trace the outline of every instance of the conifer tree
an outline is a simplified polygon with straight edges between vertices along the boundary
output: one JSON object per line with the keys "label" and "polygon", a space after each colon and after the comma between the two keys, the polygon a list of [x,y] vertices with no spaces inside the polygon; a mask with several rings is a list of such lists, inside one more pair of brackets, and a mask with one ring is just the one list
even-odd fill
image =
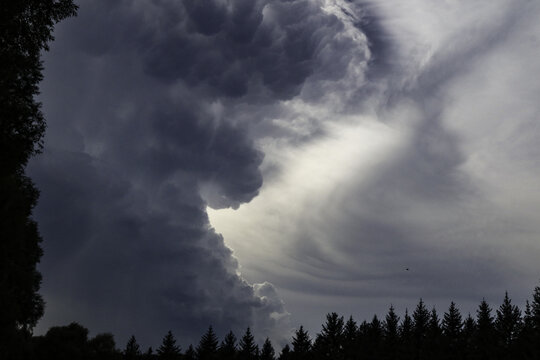
{"label": "conifer tree", "polygon": [[359,324],[356,337],[356,341],[353,348],[348,351],[348,353],[344,352],[344,355],[346,359],[350,356],[354,360],[363,358],[367,357],[371,346],[369,338],[370,334],[370,324],[365,320]]}
{"label": "conifer tree", "polygon": [[321,359],[330,359],[339,360],[343,358],[343,342],[344,320],[341,316],[334,312],[326,315],[327,322],[323,324],[321,333],[317,335],[314,346],[314,350]]}
{"label": "conifer tree", "polygon": [[507,292],[505,292],[505,296],[502,304],[496,312],[495,328],[501,349],[504,358],[511,358],[513,353],[513,348],[521,327],[521,312],[518,307],[512,304]]}
{"label": "conifer tree", "polygon": [[244,335],[241,339],[239,343],[238,356],[240,360],[257,360],[259,350],[249,327],[248,327]]}
{"label": "conifer tree", "polygon": [[522,325],[518,338],[518,342],[517,347],[519,351],[517,355],[518,357],[528,359],[537,358],[534,347],[534,331],[532,311],[531,306],[527,299],[526,304],[524,314],[523,313]]}
{"label": "conifer tree", "polygon": [[219,349],[219,353],[220,359],[227,360],[231,360],[236,358],[237,352],[236,344],[237,340],[236,337],[232,331],[229,331],[224,338],[224,339],[221,343]]}
{"label": "conifer tree", "polygon": [[474,341],[475,347],[474,351],[476,359],[485,360],[493,359],[496,345],[495,336],[494,320],[491,314],[492,310],[487,302],[483,298],[477,310],[476,322],[477,328]]}
{"label": "conifer tree", "polygon": [[196,353],[194,349],[192,344],[190,344],[183,357],[183,360],[196,360]]}
{"label": "conifer tree", "polygon": [[142,357],[143,360],[153,360],[154,358],[154,354],[152,346],[151,348],[150,346]]}
{"label": "conifer tree", "polygon": [[351,360],[355,359],[360,350],[360,342],[358,330],[358,327],[351,314],[348,320],[345,324],[343,334],[343,349],[344,355],[346,359],[351,359]]}
{"label": "conifer tree", "polygon": [[444,315],[442,323],[442,329],[443,333],[447,339],[449,339],[453,341],[459,338],[463,325],[462,321],[462,317],[457,307],[454,302],[451,302],[448,311]]}
{"label": "conifer tree", "polygon": [[263,345],[259,358],[259,360],[275,360],[275,352],[270,340],[267,337]]}
{"label": "conifer tree", "polygon": [[123,352],[123,358],[126,360],[133,360],[138,359],[141,357],[141,353],[139,344],[138,344],[134,335],[132,335],[127,342],[125,350]]}
{"label": "conifer tree", "polygon": [[425,352],[426,340],[428,329],[430,314],[425,305],[422,299],[420,299],[414,312],[412,317],[413,319],[413,345],[415,349],[417,359],[424,359],[426,356]]}
{"label": "conifer tree", "polygon": [[408,309],[406,309],[403,321],[400,325],[399,331],[400,339],[400,351],[402,359],[407,360],[413,358],[412,335],[413,327],[413,323],[412,319],[408,313]]}
{"label": "conifer tree", "polygon": [[397,355],[399,340],[399,317],[395,313],[393,305],[391,305],[383,323],[383,339],[384,347],[383,345],[385,359],[394,359]]}
{"label": "conifer tree", "polygon": [[207,332],[202,336],[196,351],[198,360],[211,360],[217,358],[218,348],[218,339],[211,325]]}
{"label": "conifer tree", "polygon": [[432,359],[438,359],[440,355],[441,345],[442,331],[440,327],[440,320],[437,312],[434,307],[430,313],[428,325],[426,340],[426,354],[427,358]]}
{"label": "conifer tree", "polygon": [[297,360],[302,360],[310,358],[310,353],[312,344],[308,332],[304,330],[303,326],[300,327],[295,333],[292,340],[292,344],[293,348],[292,353],[292,359]]}
{"label": "conifer tree", "polygon": [[470,313],[469,313],[464,322],[463,321],[463,325],[461,337],[463,346],[463,357],[466,359],[472,359],[474,355],[474,338],[476,331],[476,324]]}
{"label": "conifer tree", "polygon": [[162,345],[158,348],[157,352],[158,356],[158,359],[163,360],[175,360],[179,359],[181,355],[181,351],[180,347],[176,345],[176,340],[173,335],[171,331],[167,331],[169,332],[163,337]]}
{"label": "conifer tree", "polygon": [[463,325],[462,321],[462,317],[459,310],[453,301],[451,303],[448,310],[444,315],[441,326],[443,334],[444,344],[444,352],[448,358],[460,357],[461,352],[462,348],[461,339],[461,333]]}
{"label": "conifer tree", "polygon": [[291,352],[290,347],[287,343],[282,349],[280,354],[278,360],[291,360]]}
{"label": "conifer tree", "polygon": [[531,312],[533,325],[536,330],[540,331],[540,286],[536,286],[533,292],[533,299],[531,305]]}
{"label": "conifer tree", "polygon": [[536,286],[533,292],[533,298],[531,304],[531,319],[533,331],[532,330],[533,350],[533,355],[535,359],[540,359],[540,286]]}
{"label": "conifer tree", "polygon": [[371,322],[368,325],[365,340],[362,353],[364,354],[367,359],[379,359],[381,355],[381,351],[383,338],[383,326],[379,319],[378,319],[377,315],[374,315]]}

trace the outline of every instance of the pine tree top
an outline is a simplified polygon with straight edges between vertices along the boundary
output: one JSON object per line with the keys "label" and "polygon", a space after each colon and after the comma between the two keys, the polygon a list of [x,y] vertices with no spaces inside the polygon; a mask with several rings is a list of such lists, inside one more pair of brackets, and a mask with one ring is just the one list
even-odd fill
{"label": "pine tree top", "polygon": [[129,359],[134,358],[140,355],[141,355],[140,347],[136,340],[135,336],[133,335],[132,335],[127,342],[125,350],[123,351],[125,358]]}
{"label": "pine tree top", "polygon": [[275,360],[275,351],[268,337],[266,339],[263,345],[259,358],[259,360]]}
{"label": "pine tree top", "polygon": [[293,352],[299,354],[305,354],[309,352],[311,348],[311,340],[307,331],[304,330],[303,326],[299,326],[301,327],[294,333],[292,344],[293,348]]}
{"label": "pine tree top", "polygon": [[170,329],[163,339],[161,346],[159,347],[157,351],[159,358],[164,359],[173,359],[181,354],[181,350],[179,346],[176,346],[176,340]]}
{"label": "pine tree top", "polygon": [[197,355],[200,359],[212,358],[217,353],[218,349],[218,339],[212,327],[213,326],[209,326],[208,330],[202,337],[196,351]]}
{"label": "pine tree top", "polygon": [[251,332],[250,328],[248,327],[244,335],[241,339],[239,343],[239,352],[244,358],[256,355],[258,351],[258,347],[255,342],[254,337]]}

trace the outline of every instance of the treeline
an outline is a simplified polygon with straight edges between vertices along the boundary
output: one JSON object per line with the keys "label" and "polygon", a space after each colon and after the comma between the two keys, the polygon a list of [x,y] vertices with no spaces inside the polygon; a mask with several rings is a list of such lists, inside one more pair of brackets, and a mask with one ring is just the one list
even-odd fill
{"label": "treeline", "polygon": [[88,340],[88,330],[76,323],[61,327],[53,327],[43,336],[33,337],[32,342],[33,359],[42,360],[82,359],[89,360],[242,360],[298,360],[317,359],[346,360],[395,359],[412,360],[461,359],[488,360],[540,359],[540,287],[535,287],[531,304],[528,300],[523,310],[513,304],[507,293],[499,307],[493,310],[484,299],[479,305],[474,316],[463,316],[453,301],[441,316],[434,308],[430,310],[421,299],[411,315],[406,309],[403,318],[398,317],[392,305],[383,320],[376,316],[359,324],[351,316],[347,319],[335,313],[328,314],[320,332],[313,337],[301,326],[295,331],[290,342],[277,352],[269,339],[259,346],[248,328],[238,340],[232,330],[220,341],[211,326],[196,346],[190,345],[185,349],[181,349],[171,331],[165,335],[161,345],[155,349],[141,349],[135,337],[131,337],[123,349],[117,349],[112,334],[100,334]]}

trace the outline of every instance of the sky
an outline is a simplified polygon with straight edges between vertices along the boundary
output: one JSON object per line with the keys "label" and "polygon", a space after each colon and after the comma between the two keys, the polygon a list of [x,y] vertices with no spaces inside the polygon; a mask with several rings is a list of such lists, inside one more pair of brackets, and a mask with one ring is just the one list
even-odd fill
{"label": "sky", "polygon": [[453,300],[464,314],[473,314],[483,297],[496,308],[506,292],[521,307],[540,281],[540,80],[540,2],[529,0],[349,0],[120,0],[80,0],[79,16],[58,24],[51,50],[44,55],[45,76],[39,96],[48,125],[44,151],[27,168],[42,194],[34,213],[43,238],[44,255],[39,268],[43,275],[42,293],[47,309],[35,332],[76,321],[91,329],[91,333],[113,332],[120,347],[134,333],[143,347],[158,345],[166,332],[171,329],[184,349],[212,325],[221,337],[231,328],[239,337],[249,325],[260,340],[268,336],[280,345],[302,324],[314,337],[329,311],[360,320],[383,317],[392,303],[401,316],[421,299],[443,313]]}

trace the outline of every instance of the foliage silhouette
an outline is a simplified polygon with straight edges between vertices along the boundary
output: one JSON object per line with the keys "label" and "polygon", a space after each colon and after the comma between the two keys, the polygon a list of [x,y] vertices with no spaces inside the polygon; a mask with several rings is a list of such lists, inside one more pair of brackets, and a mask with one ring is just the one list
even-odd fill
{"label": "foliage silhouette", "polygon": [[312,344],[308,332],[304,330],[303,326],[300,327],[295,333],[292,339],[292,344],[293,348],[292,355],[292,359],[297,360],[302,360],[310,358],[310,353]]}
{"label": "foliage silhouette", "polygon": [[[313,343],[302,325],[296,330],[291,338],[292,350],[289,344],[285,345],[277,359],[282,360],[311,359],[373,360],[377,359],[392,360],[420,359],[441,360],[449,359],[468,360],[540,360],[538,353],[537,325],[535,315],[538,309],[539,291],[537,286],[534,291],[532,303],[527,302],[522,316],[519,308],[514,304],[506,293],[494,319],[490,305],[484,299],[480,302],[474,318],[469,314],[464,321],[456,304],[451,302],[441,321],[435,308],[428,312],[423,300],[419,301],[411,317],[406,309],[402,322],[391,305],[383,323],[375,315],[370,322],[363,321],[358,327],[352,316],[344,324],[344,318],[335,312],[327,314],[321,331]],[[113,334],[99,334],[89,340],[87,329],[75,322],[67,326],[53,327],[43,336],[33,337],[33,347],[24,349],[26,358],[40,360],[81,359],[85,360],[132,359],[150,360],[167,359],[198,360],[210,359],[259,360],[276,360],[276,355],[270,339],[266,338],[260,350],[249,327],[238,343],[232,330],[226,334],[218,347],[219,339],[211,326],[202,336],[196,350],[190,345],[184,355],[169,330],[156,354],[152,354],[151,347],[143,356],[134,335],[129,340],[123,353],[115,349]]]}
{"label": "foliage silhouette", "polygon": [[238,359],[243,360],[256,360],[259,354],[259,350],[254,338],[249,327],[248,327],[244,335],[241,339],[239,343],[238,352]]}
{"label": "foliage silhouette", "polygon": [[128,360],[132,360],[139,359],[141,355],[140,347],[136,340],[135,336],[133,334],[129,339],[123,352],[123,359]]}
{"label": "foliage silhouette", "polygon": [[196,358],[196,353],[192,345],[190,344],[184,355],[183,359],[186,360],[195,360]]}
{"label": "foliage silhouette", "polygon": [[507,292],[506,292],[502,304],[496,312],[495,325],[496,334],[503,359],[511,359],[515,354],[515,350],[514,346],[521,329],[522,324],[521,313],[518,307],[512,304]]}
{"label": "foliage silhouette", "polygon": [[164,336],[161,346],[157,349],[158,359],[163,360],[175,360],[180,359],[181,355],[181,351],[180,347],[176,345],[176,340],[173,335],[171,331],[167,331],[169,332]]}
{"label": "foliage silhouette", "polygon": [[292,358],[292,352],[291,352],[289,344],[286,344],[283,348],[278,359],[279,360],[291,360]]}
{"label": "foliage silhouette", "polygon": [[200,360],[209,360],[216,359],[218,355],[218,345],[219,341],[211,325],[208,330],[202,337],[196,351],[197,357]]}
{"label": "foliage silhouette", "polygon": [[259,360],[275,360],[275,351],[269,338],[266,338],[261,350],[259,358]]}
{"label": "foliage silhouette", "polygon": [[237,349],[236,344],[237,340],[236,337],[232,331],[229,331],[226,335],[224,339],[221,343],[219,349],[219,355],[221,359],[230,360],[232,360],[236,358],[237,353]]}
{"label": "foliage silhouette", "polygon": [[0,273],[0,354],[5,358],[13,360],[30,356],[27,352],[31,345],[31,331],[43,314],[44,302],[38,293],[42,277],[35,267],[43,254],[40,245],[41,240],[36,223],[31,216],[39,194],[33,183],[25,174],[25,168],[30,158],[41,151],[43,146],[43,137],[46,126],[40,104],[34,99],[39,92],[38,84],[43,78],[42,72],[43,68],[41,56],[43,50],[48,50],[48,45],[53,39],[52,33],[55,24],[68,17],[75,15],[77,7],[72,0],[13,0],[2,2],[0,14],[0,188],[0,226],[1,232]]}
{"label": "foliage silhouette", "polygon": [[323,325],[321,333],[317,334],[313,349],[318,359],[332,359],[339,360],[344,358],[343,349],[343,342],[344,320],[342,316],[341,317],[336,313],[334,312],[326,315],[326,323]]}

